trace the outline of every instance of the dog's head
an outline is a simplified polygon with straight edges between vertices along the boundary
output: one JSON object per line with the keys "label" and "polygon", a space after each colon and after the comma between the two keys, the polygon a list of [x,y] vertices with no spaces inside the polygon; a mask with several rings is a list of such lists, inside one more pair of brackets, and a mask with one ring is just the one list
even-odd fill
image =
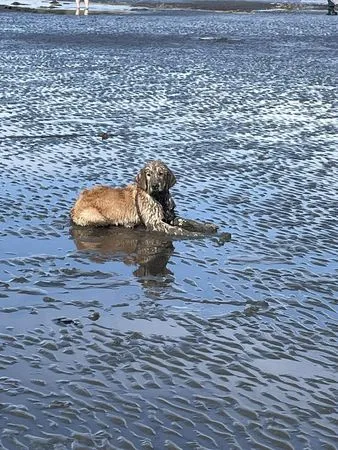
{"label": "dog's head", "polygon": [[169,190],[176,182],[176,178],[172,172],[163,162],[159,161],[149,161],[140,171],[136,177],[136,182],[139,187],[145,191],[150,195],[155,195]]}

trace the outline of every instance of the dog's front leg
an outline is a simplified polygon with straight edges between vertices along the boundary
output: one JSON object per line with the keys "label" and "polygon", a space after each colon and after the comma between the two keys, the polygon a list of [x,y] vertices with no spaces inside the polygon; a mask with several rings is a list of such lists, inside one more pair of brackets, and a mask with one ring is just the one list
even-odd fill
{"label": "dog's front leg", "polygon": [[179,217],[175,217],[175,218],[172,223],[172,225],[185,229],[185,230],[197,232],[205,234],[211,234],[216,233],[219,227],[217,225],[210,223],[205,222],[201,222],[194,220],[190,219],[186,219]]}
{"label": "dog's front leg", "polygon": [[146,224],[145,224],[147,229],[153,231],[165,233],[174,236],[196,237],[202,237],[203,235],[202,233],[198,232],[189,231],[177,226],[173,226],[166,223],[162,221],[158,222],[154,222],[152,221]]}
{"label": "dog's front leg", "polygon": [[165,233],[174,236],[201,237],[202,233],[186,230],[180,227],[171,225],[165,222],[165,214],[162,206],[159,202],[155,200],[149,195],[141,191],[139,191],[136,200],[136,204],[139,215],[142,222],[148,230],[153,231]]}

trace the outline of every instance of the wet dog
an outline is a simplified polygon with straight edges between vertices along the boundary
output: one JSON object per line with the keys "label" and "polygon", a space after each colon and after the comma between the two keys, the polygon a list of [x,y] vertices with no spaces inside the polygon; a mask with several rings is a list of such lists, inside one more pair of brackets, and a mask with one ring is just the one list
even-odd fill
{"label": "wet dog", "polygon": [[[97,186],[83,191],[80,195],[71,211],[71,218],[74,223],[81,226],[101,226],[114,225],[132,228],[143,224],[147,230],[161,232],[173,235],[184,236],[198,236],[205,230],[201,229],[195,231],[182,228],[185,222],[176,218],[174,201],[171,196],[169,190],[176,182],[176,178],[170,169],[161,161],[150,161],[139,171],[134,183],[122,188],[116,188],[105,186]],[[209,224],[208,232],[215,232],[218,228]]]}

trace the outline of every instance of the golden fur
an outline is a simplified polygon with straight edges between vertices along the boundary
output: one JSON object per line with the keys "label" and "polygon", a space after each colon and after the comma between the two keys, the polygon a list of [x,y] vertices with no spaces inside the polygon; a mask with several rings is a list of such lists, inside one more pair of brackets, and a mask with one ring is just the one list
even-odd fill
{"label": "golden fur", "polygon": [[185,230],[178,226],[173,226],[175,215],[174,210],[175,204],[169,193],[169,189],[175,184],[176,180],[174,175],[168,167],[161,161],[151,161],[136,175],[135,183],[122,188],[114,188],[106,186],[97,186],[82,192],[71,211],[71,217],[74,223],[81,226],[96,226],[119,225],[127,227],[134,227],[142,224],[149,230],[162,232],[174,235],[197,236],[201,234]]}
{"label": "golden fur", "polygon": [[130,185],[124,188],[114,188],[106,186],[98,186],[82,191],[71,212],[71,216],[74,223],[83,226],[93,225],[97,226],[112,225],[122,225],[128,227],[133,227],[140,224],[140,218],[136,206],[137,185]]}

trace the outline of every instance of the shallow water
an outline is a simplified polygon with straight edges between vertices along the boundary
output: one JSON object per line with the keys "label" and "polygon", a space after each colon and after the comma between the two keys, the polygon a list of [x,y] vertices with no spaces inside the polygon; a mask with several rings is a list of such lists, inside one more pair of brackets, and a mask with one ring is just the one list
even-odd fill
{"label": "shallow water", "polygon": [[[336,20],[321,14],[276,14],[234,15],[174,12],[170,13],[80,17],[25,14],[1,14],[1,77],[0,144],[1,148],[0,235],[0,449],[163,449],[335,449],[337,430],[337,210],[337,35]],[[83,230],[69,226],[68,212],[80,189],[98,183],[119,185],[131,182],[144,161],[156,158],[165,160],[179,178],[172,192],[182,216],[213,221],[234,237],[226,244],[214,236],[198,240],[179,240],[140,231],[108,230]],[[108,140],[99,139],[101,131],[111,134]]]}

